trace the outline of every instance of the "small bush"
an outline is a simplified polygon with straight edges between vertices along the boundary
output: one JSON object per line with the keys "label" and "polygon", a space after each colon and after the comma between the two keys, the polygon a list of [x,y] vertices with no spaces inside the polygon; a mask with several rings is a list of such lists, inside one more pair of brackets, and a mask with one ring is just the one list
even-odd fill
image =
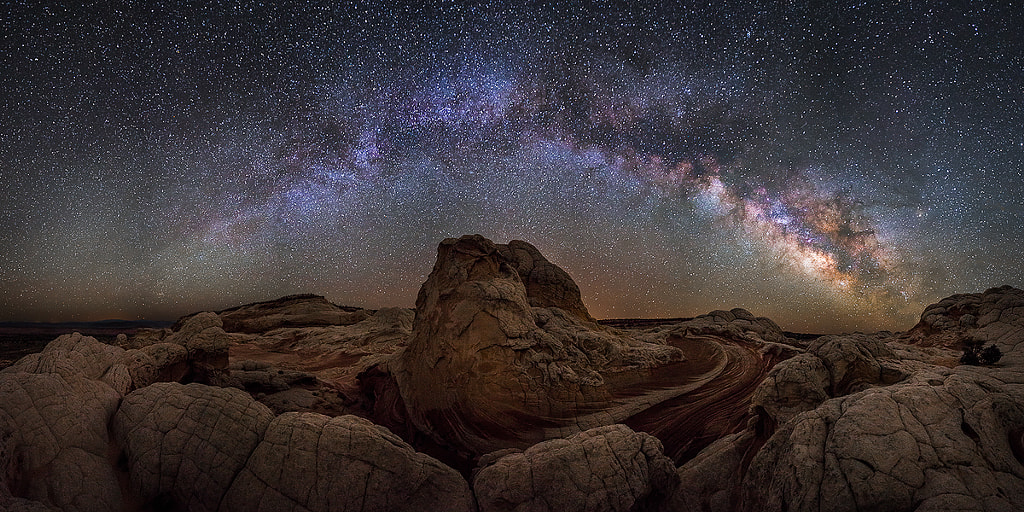
{"label": "small bush", "polygon": [[983,349],[979,356],[980,363],[984,365],[990,365],[996,363],[1002,356],[1001,350],[993,344]]}
{"label": "small bush", "polygon": [[1001,358],[1002,354],[1001,350],[993,344],[983,348],[981,343],[975,343],[967,342],[964,347],[964,351],[960,359],[961,364],[974,365],[990,365],[994,364]]}

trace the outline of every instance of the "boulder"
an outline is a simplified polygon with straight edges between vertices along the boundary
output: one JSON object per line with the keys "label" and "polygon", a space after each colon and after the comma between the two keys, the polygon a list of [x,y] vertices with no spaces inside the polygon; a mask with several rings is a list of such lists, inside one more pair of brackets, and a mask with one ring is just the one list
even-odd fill
{"label": "boulder", "polygon": [[122,396],[108,381],[120,388],[131,387],[130,373],[122,362],[125,353],[123,349],[102,344],[92,338],[75,333],[57,338],[40,353],[27,356],[0,372],[0,504],[11,510],[31,510],[49,508],[72,511],[121,511],[122,497],[116,474],[108,459],[110,444],[106,427]]}
{"label": "boulder", "polygon": [[786,338],[781,328],[771,319],[764,317],[756,317],[748,311],[740,308],[735,308],[729,311],[717,310],[680,323],[676,330],[683,328],[688,335],[712,335],[732,340],[743,341],[759,344],[767,342],[774,343],[786,343]]}
{"label": "boulder", "polygon": [[140,350],[148,355],[153,359],[153,363],[156,375],[155,381],[160,382],[179,382],[188,372],[188,350],[181,346],[173,343],[161,343],[163,342],[144,346]]}
{"label": "boulder", "polygon": [[467,483],[458,472],[423,454],[418,453],[387,430],[355,416],[328,417],[320,414],[291,412],[280,415],[271,422],[261,440],[228,491],[221,506],[221,510],[330,511],[360,511],[364,510],[462,512],[473,511],[473,499]]}
{"label": "boulder", "polygon": [[240,390],[195,384],[158,383],[131,393],[124,400],[113,421],[113,433],[124,452],[131,488],[143,505],[194,511],[300,510],[305,511],[406,510],[472,511],[473,501],[467,482],[454,470],[429,457],[416,452],[390,432],[356,416],[329,417],[312,413],[286,413],[275,417],[270,410]]}
{"label": "boulder", "polygon": [[41,352],[23,357],[10,366],[0,371],[14,373],[20,372],[33,373],[56,373],[66,376],[81,376],[87,379],[99,379],[107,372],[111,365],[125,353],[124,349],[98,342],[95,338],[76,333],[61,335],[46,345]]}
{"label": "boulder", "polygon": [[751,399],[751,406],[760,413],[770,418],[772,424],[784,423],[797,414],[814,409],[829,398],[840,396],[871,387],[892,384],[907,377],[904,365],[895,359],[896,355],[885,343],[888,337],[881,335],[849,334],[824,336],[814,341],[805,352],[777,364],[758,387]]}
{"label": "boulder", "polygon": [[169,343],[175,343],[184,347],[191,340],[207,329],[222,329],[223,323],[219,316],[215,313],[211,312],[202,312],[179,319],[172,328],[172,333],[161,341]]}
{"label": "boulder", "polygon": [[982,293],[953,295],[927,307],[922,314],[919,322],[903,337],[906,342],[924,346],[939,346],[958,350],[963,348],[965,342],[997,346],[1003,355],[999,363],[1003,365],[1024,365],[1024,291],[1010,286],[1003,286],[989,289]]}
{"label": "boulder", "polygon": [[662,453],[662,444],[649,434],[635,432],[623,425],[610,425],[581,432],[568,438],[545,441],[522,451],[500,452],[484,457],[472,483],[481,512],[518,511],[586,512],[601,511],[655,510],[672,494],[678,481],[672,461]]}
{"label": "boulder", "polygon": [[890,386],[873,388],[829,401],[782,424],[752,460],[743,481],[742,510],[841,511],[870,510],[883,511],[956,509],[961,510],[1020,510],[1024,505],[1024,469],[1012,443],[1024,425],[1024,374],[958,366],[944,375],[933,373]]}
{"label": "boulder", "polygon": [[232,388],[218,388],[197,384],[158,383],[133,392],[125,397],[113,420],[112,431],[125,456],[132,490],[145,504],[171,504],[183,510],[198,511],[217,511],[225,493],[260,441],[273,416],[271,411],[242,391]]}

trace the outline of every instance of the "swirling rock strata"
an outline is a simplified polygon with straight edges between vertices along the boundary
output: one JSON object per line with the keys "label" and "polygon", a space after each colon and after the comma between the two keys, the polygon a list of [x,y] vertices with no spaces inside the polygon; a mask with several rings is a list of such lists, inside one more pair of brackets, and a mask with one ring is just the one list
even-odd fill
{"label": "swirling rock strata", "polygon": [[[418,293],[412,339],[390,364],[413,424],[439,441],[478,454],[512,446],[525,447],[549,437],[559,437],[581,429],[576,418],[607,407],[613,395],[601,373],[644,370],[681,359],[679,349],[626,338],[590,322],[575,286],[564,272],[557,272],[533,249],[522,242],[500,247],[479,235],[442,241],[434,269]],[[548,306],[534,308],[519,269],[537,277],[532,288],[542,292],[533,302]]]}

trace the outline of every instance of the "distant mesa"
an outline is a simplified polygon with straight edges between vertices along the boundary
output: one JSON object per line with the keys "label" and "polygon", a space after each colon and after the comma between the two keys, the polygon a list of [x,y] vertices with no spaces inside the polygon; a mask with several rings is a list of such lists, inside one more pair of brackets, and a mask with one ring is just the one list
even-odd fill
{"label": "distant mesa", "polygon": [[[418,293],[416,308],[363,309],[336,305],[317,295],[300,295],[183,317],[173,324],[101,340],[80,334],[64,334],[0,371],[0,510],[435,510],[439,511],[818,510],[1022,510],[1024,497],[1024,291],[1010,287],[952,296],[926,308],[916,326],[904,333],[798,336],[741,308],[715,311],[693,318],[596,321],[587,310],[571,277],[525,241],[498,244],[475,234],[441,241],[433,270]],[[1004,356],[993,365],[959,365],[964,346],[995,346]]]}

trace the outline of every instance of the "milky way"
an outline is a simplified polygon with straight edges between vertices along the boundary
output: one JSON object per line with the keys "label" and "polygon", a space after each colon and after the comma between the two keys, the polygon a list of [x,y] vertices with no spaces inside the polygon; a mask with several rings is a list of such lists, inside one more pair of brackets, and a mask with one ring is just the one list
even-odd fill
{"label": "milky way", "polygon": [[1022,13],[991,3],[972,3],[969,10],[941,10],[904,2],[843,3],[818,9],[770,1],[760,6],[627,7],[604,3],[588,9],[532,4],[442,3],[427,7],[388,3],[280,4],[212,2],[196,8],[158,2],[72,9],[33,3],[7,6],[2,14],[3,55],[0,208],[0,320],[157,319],[304,292],[323,294],[337,303],[370,307],[411,306],[442,238],[476,232],[500,242],[525,239],[574,276],[594,317],[690,316],[721,308],[743,307],[801,332],[909,328],[925,305],[947,295],[1024,282],[1024,45],[1017,33]]}

